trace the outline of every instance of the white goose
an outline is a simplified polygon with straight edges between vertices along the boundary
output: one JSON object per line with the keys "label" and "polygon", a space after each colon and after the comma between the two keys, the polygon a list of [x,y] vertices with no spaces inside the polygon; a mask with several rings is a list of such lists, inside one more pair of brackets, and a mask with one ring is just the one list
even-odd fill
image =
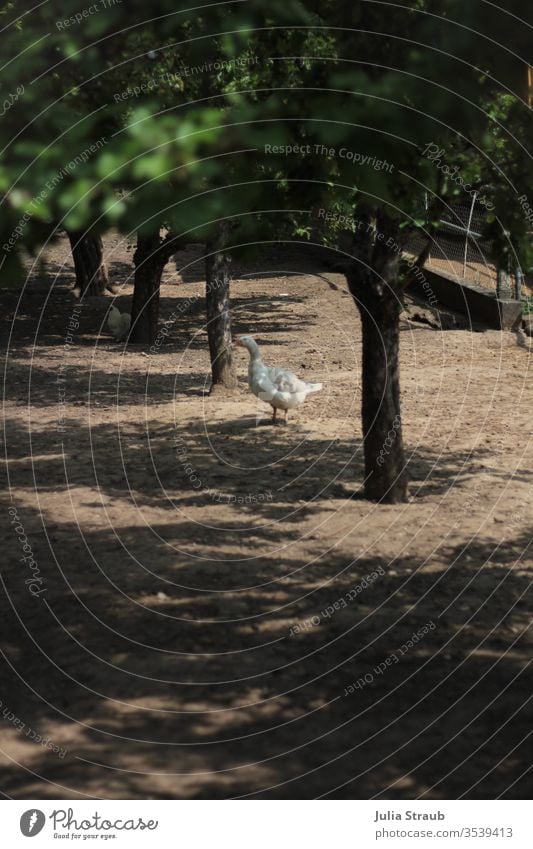
{"label": "white goose", "polygon": [[127,338],[130,329],[131,321],[131,316],[127,313],[121,313],[114,305],[109,308],[107,319],[107,325],[114,337],[116,341],[121,341]]}
{"label": "white goose", "polygon": [[248,382],[251,392],[261,399],[271,404],[273,411],[272,423],[276,423],[277,409],[285,410],[285,423],[288,418],[288,411],[302,404],[308,395],[322,389],[322,383],[309,383],[300,379],[292,372],[283,368],[266,366],[261,358],[259,346],[251,336],[240,336],[233,343],[233,347],[243,347],[247,349],[250,357],[248,372]]}

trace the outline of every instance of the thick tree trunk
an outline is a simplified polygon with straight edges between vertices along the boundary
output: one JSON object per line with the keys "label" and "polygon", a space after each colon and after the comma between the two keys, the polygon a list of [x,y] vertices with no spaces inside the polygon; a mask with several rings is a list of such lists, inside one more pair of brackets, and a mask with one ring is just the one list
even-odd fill
{"label": "thick tree trunk", "polygon": [[362,321],[363,343],[362,413],[365,467],[365,493],[369,499],[384,503],[399,503],[407,501],[407,483],[401,421],[399,371],[399,307],[397,299],[392,292],[384,292],[380,298],[365,298],[365,303],[358,303]]}
{"label": "thick tree trunk", "polygon": [[207,328],[211,362],[212,378],[212,389],[217,386],[222,386],[228,389],[234,389],[237,384],[236,374],[232,359],[231,340],[230,286],[229,259],[224,250],[227,244],[228,229],[226,225],[220,224],[206,246],[206,294]]}
{"label": "thick tree trunk", "polygon": [[103,242],[100,235],[87,234],[77,231],[68,233],[74,262],[76,277],[76,287],[82,295],[100,295],[104,294],[109,282],[106,266],[103,259]]}
{"label": "thick tree trunk", "polygon": [[160,284],[163,270],[168,259],[159,249],[161,245],[159,232],[146,235],[138,235],[136,250],[134,256],[135,271],[134,280],[134,289],[131,318],[131,330],[129,338],[130,342],[150,345],[154,343],[157,337],[159,312]]}

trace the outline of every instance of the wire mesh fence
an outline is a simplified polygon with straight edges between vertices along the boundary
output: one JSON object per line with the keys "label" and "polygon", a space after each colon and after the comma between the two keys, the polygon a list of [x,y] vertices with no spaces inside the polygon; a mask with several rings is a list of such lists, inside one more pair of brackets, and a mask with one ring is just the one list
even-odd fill
{"label": "wire mesh fence", "polygon": [[[431,269],[492,292],[502,299],[521,300],[522,275],[519,269],[497,267],[492,243],[482,236],[487,212],[484,206],[479,203],[477,193],[473,193],[472,198],[457,202],[442,214],[440,221],[440,227],[432,242],[430,254],[426,264]],[[425,243],[423,236],[417,236],[409,243],[408,251],[413,254],[419,253]]]}

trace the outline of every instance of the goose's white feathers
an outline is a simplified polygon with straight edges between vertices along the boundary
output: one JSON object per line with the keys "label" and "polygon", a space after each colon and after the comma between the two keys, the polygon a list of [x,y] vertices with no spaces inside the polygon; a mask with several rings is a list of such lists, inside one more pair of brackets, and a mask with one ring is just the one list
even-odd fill
{"label": "goose's white feathers", "polygon": [[114,337],[116,341],[121,341],[125,339],[129,332],[131,323],[131,318],[130,314],[120,312],[115,306],[111,306],[109,310],[107,321],[107,325]]}
{"label": "goose's white feathers", "polygon": [[516,331],[516,337],[518,346],[525,348],[531,352],[533,349],[533,339],[530,338],[520,326]]}
{"label": "goose's white feathers", "polygon": [[277,408],[287,411],[302,404],[308,395],[322,389],[322,383],[310,383],[300,379],[292,372],[284,368],[267,366],[261,358],[259,348],[253,337],[243,336],[236,340],[235,346],[244,347],[248,350],[250,357],[248,373],[248,382],[251,392],[261,399],[271,404],[274,410],[274,419]]}

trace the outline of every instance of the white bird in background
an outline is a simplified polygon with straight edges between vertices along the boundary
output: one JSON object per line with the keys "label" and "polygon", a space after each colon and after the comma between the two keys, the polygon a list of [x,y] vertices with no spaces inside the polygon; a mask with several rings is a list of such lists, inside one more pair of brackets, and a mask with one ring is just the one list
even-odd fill
{"label": "white bird in background", "polygon": [[516,331],[516,337],[518,346],[526,349],[533,352],[533,339],[530,338],[523,329],[522,327],[518,327]]}
{"label": "white bird in background", "polygon": [[121,341],[125,339],[129,333],[131,322],[131,316],[127,313],[121,313],[115,306],[111,306],[109,310],[107,321],[107,325],[114,337],[116,341]]}
{"label": "white bird in background", "polygon": [[323,383],[308,383],[298,378],[295,374],[284,368],[266,366],[261,358],[259,347],[251,336],[243,336],[237,338],[233,343],[233,347],[245,347],[249,353],[248,383],[251,392],[264,401],[268,402],[273,407],[273,414],[272,423],[276,422],[277,409],[285,410],[285,423],[287,419],[289,410],[301,405],[309,394],[320,391]]}

